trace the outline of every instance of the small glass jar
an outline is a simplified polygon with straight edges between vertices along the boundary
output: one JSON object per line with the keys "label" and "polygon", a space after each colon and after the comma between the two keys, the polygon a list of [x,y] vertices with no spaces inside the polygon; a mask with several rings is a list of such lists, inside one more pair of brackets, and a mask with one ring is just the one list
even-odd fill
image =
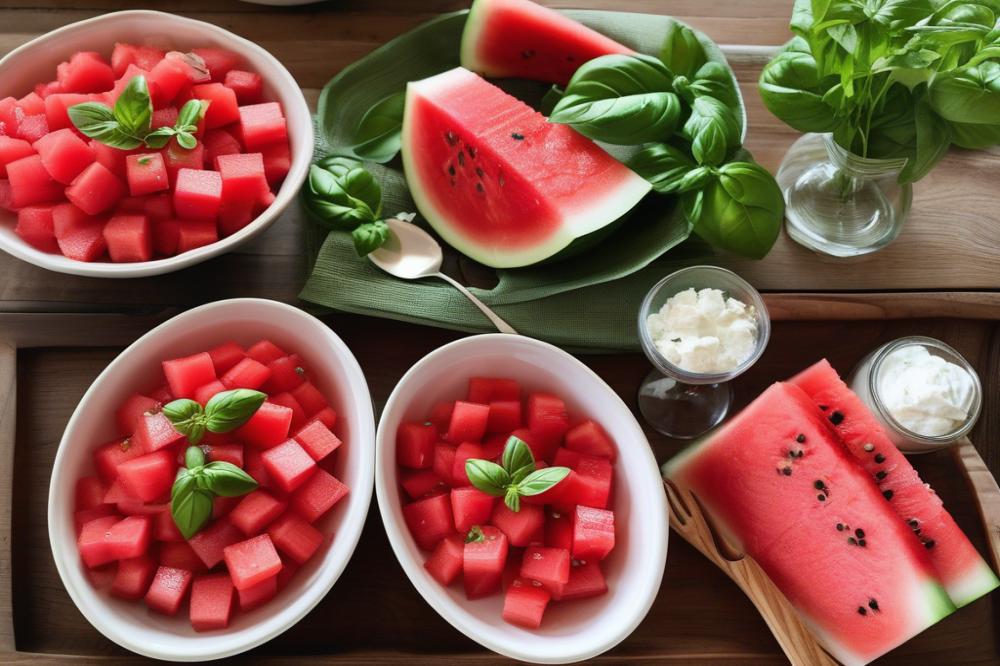
{"label": "small glass jar", "polygon": [[[865,357],[852,372],[849,382],[852,389],[866,404],[883,426],[893,443],[902,451],[909,454],[930,452],[946,447],[968,435],[978,419],[982,405],[982,388],[978,375],[965,358],[950,346],[936,339],[922,336],[911,336],[898,339],[880,346]],[[880,388],[880,377],[885,359],[894,352],[908,346],[922,346],[930,353],[958,366],[968,373],[973,385],[973,402],[963,423],[951,432],[940,436],[929,436],[914,432],[901,424],[894,418],[885,404]]]}
{"label": "small glass jar", "polygon": [[[643,380],[638,393],[638,406],[645,420],[658,432],[677,439],[690,439],[700,436],[720,423],[729,411],[733,396],[729,382],[750,368],[761,356],[769,340],[770,320],[766,306],[759,292],[747,282],[731,271],[713,266],[694,266],[674,272],[655,285],[646,296],[640,308],[638,321],[640,341],[645,354],[654,367]],[[669,298],[689,288],[697,290],[711,288],[723,291],[725,296],[734,298],[753,308],[756,330],[754,351],[740,365],[726,372],[712,373],[691,372],[675,365],[665,358],[657,348],[648,327],[648,317],[659,310]]]}
{"label": "small glass jar", "polygon": [[831,134],[805,134],[793,144],[786,154],[776,177],[785,199],[786,230],[792,239],[815,252],[838,257],[852,257],[877,251],[892,242],[899,234],[909,211],[912,199],[912,185],[899,183],[899,175],[906,163],[906,158],[890,159],[863,158],[852,153],[836,143]]}

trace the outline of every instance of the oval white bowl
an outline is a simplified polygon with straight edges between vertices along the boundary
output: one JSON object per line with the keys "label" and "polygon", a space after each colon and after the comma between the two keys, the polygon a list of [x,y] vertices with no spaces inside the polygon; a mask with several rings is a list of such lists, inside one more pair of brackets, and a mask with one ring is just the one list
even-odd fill
{"label": "oval white bowl", "polygon": [[[645,617],[659,590],[665,566],[668,538],[668,510],[657,464],[643,432],[629,409],[607,384],[581,362],[557,347],[523,336],[492,334],[463,338],[428,354],[405,374],[389,398],[379,424],[376,447],[376,493],[385,528],[397,558],[414,586],[435,610],[461,632],[482,645],[505,656],[536,663],[567,663],[594,657],[624,640]],[[501,617],[503,594],[475,601],[467,600],[460,583],[446,588],[431,577],[422,565],[429,553],[418,548],[403,519],[395,452],[396,431],[402,421],[423,419],[436,402],[464,396],[470,376],[494,376],[518,379],[526,390],[548,390],[564,398],[572,417],[588,416],[600,422],[619,446],[613,500],[616,522],[616,547],[604,563],[609,592],[601,597],[550,605],[540,629],[528,630],[506,623]]]}
{"label": "oval white bowl", "polygon": [[163,12],[139,10],[109,13],[59,28],[26,43],[0,59],[0,99],[9,96],[20,97],[29,92],[37,82],[53,80],[57,65],[78,50],[97,51],[108,57],[116,41],[164,45],[183,50],[205,46],[226,48],[240,54],[248,65],[263,76],[265,98],[281,102],[286,117],[292,158],[291,167],[272,204],[248,225],[234,234],[211,244],[172,257],[137,263],[83,262],[33,248],[14,233],[15,214],[0,209],[0,248],[18,258],[55,272],[95,277],[128,278],[163,274],[179,270],[224,253],[258,236],[272,224],[292,201],[304,182],[312,156],[314,143],[311,114],[300,88],[290,73],[276,58],[256,44],[215,25]]}
{"label": "oval white bowl", "polygon": [[[158,326],[127,348],[100,374],[82,398],[64,432],[53,467],[49,493],[48,522],[50,543],[58,572],[72,600],[92,625],[113,641],[134,652],[153,658],[177,661],[199,661],[232,656],[272,639],[299,621],[327,594],[346,566],[358,542],[370,504],[373,482],[374,415],[369,391],[361,368],[343,341],[323,323],[295,307],[262,299],[236,299],[204,305],[179,315]],[[350,487],[350,494],[316,524],[323,533],[335,535],[322,552],[301,568],[275,599],[249,613],[237,612],[228,629],[201,633],[193,631],[185,611],[172,618],[149,612],[143,603],[119,600],[92,586],[77,550],[73,516],[74,486],[78,477],[93,473],[92,452],[98,444],[115,438],[114,411],[124,398],[156,381],[162,360],[202,351],[231,339],[245,345],[264,337],[301,356],[338,415],[338,432],[344,441],[334,474]]]}

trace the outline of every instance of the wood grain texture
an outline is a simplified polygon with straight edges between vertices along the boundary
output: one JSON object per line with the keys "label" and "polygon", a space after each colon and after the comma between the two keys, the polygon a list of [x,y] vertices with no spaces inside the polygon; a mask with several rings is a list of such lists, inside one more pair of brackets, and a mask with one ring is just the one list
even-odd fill
{"label": "wood grain texture", "polygon": [[960,445],[953,448],[952,453],[969,486],[970,494],[974,499],[984,529],[992,563],[994,569],[1000,568],[1000,487],[971,441],[965,440]]}
{"label": "wood grain texture", "polygon": [[0,655],[14,651],[15,645],[12,587],[12,531],[14,455],[16,426],[15,421],[17,388],[16,379],[16,348],[7,341],[0,340]]}

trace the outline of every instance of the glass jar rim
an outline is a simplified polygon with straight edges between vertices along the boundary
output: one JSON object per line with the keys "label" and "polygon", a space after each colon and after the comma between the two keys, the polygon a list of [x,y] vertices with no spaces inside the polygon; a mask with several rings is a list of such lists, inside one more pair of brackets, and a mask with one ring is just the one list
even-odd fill
{"label": "glass jar rim", "polygon": [[839,144],[832,133],[825,133],[823,136],[828,155],[831,161],[839,168],[850,173],[868,177],[884,175],[895,175],[903,169],[908,161],[907,157],[893,158],[878,158],[866,157],[859,155]]}

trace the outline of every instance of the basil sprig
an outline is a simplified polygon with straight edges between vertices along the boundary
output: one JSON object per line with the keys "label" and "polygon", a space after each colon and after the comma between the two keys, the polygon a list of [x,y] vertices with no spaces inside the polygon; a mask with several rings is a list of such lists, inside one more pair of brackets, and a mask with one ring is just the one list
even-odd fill
{"label": "basil sprig", "polygon": [[214,497],[238,497],[251,492],[258,487],[257,482],[243,470],[233,464],[223,461],[205,462],[205,454],[199,446],[190,446],[185,453],[185,467],[179,471],[171,490],[171,515],[178,529],[185,539],[190,539],[202,528],[212,515]]}
{"label": "basil sprig", "polygon": [[153,130],[151,126],[153,109],[147,82],[145,76],[139,75],[131,78],[112,107],[98,102],[86,102],[69,107],[67,112],[72,123],[84,135],[114,148],[130,150],[144,146],[155,149],[163,148],[174,136],[183,148],[191,149],[196,146],[197,123],[201,120],[208,106],[209,101],[193,99],[184,104],[173,127],[163,127]]}
{"label": "basil sprig", "polygon": [[204,408],[196,401],[188,399],[177,399],[164,406],[162,410],[177,431],[183,434],[191,444],[196,445],[200,442],[206,431],[214,433],[227,433],[246,423],[259,408],[267,396],[261,392],[242,388],[217,393],[207,403]]}
{"label": "basil sprig", "polygon": [[512,435],[507,442],[499,465],[491,461],[473,458],[466,461],[466,473],[472,485],[484,493],[498,497],[504,497],[504,502],[510,510],[516,512],[520,511],[520,497],[538,495],[548,490],[563,480],[571,470],[566,467],[548,467],[536,470],[536,462],[530,449],[524,441]]}

